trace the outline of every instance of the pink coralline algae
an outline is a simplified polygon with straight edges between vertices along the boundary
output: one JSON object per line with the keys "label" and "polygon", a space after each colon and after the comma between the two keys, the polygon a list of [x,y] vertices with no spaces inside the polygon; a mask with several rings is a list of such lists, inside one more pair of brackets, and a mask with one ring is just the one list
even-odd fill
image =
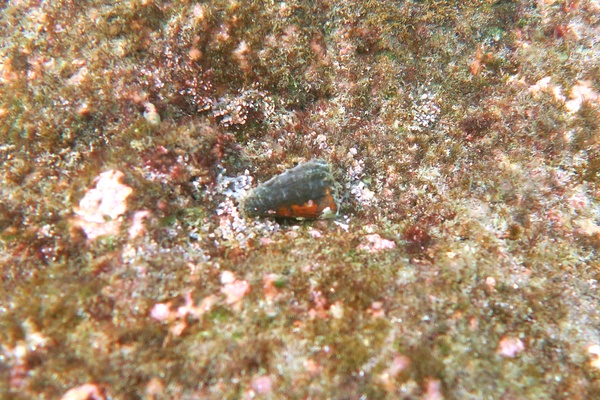
{"label": "pink coralline algae", "polygon": [[503,337],[500,341],[498,346],[497,353],[503,357],[512,358],[516,357],[516,355],[520,353],[525,349],[525,345],[519,338],[507,337]]}
{"label": "pink coralline algae", "polygon": [[124,175],[122,172],[115,170],[109,170],[99,175],[96,179],[96,184],[95,188],[89,189],[79,203],[79,207],[74,207],[75,218],[72,221],[73,226],[81,228],[84,232],[89,240],[94,240],[101,236],[112,235],[117,235],[120,231],[122,221],[120,217],[126,212],[127,208],[126,199],[134,190],[130,187],[125,185],[120,182]]}
{"label": "pink coralline algae", "polygon": [[380,235],[376,234],[370,234],[365,236],[366,242],[358,246],[358,249],[374,253],[386,250],[390,250],[395,248],[396,246],[395,242],[391,241],[392,240],[383,239]]}
{"label": "pink coralline algae", "polygon": [[129,229],[129,238],[133,239],[144,234],[146,230],[144,226],[143,222],[146,218],[150,216],[150,212],[146,210],[138,211],[134,213],[131,225]]}
{"label": "pink coralline algae", "polygon": [[199,320],[206,312],[210,311],[217,301],[217,297],[213,295],[206,296],[197,306],[192,297],[192,292],[187,292],[184,298],[185,304],[177,308],[177,310],[172,309],[172,302],[162,303],[158,303],[154,305],[150,312],[150,317],[158,321],[170,324],[169,332],[175,337],[180,336],[187,326],[188,317],[192,319]]}
{"label": "pink coralline algae", "polygon": [[226,297],[225,302],[232,307],[238,311],[241,307],[241,301],[250,290],[250,286],[248,282],[244,280],[237,279],[233,273],[229,271],[224,271],[221,275],[221,280],[222,286],[220,290]]}
{"label": "pink coralline algae", "polygon": [[61,398],[61,400],[102,400],[106,399],[103,389],[96,384],[88,383],[71,389],[64,394]]}

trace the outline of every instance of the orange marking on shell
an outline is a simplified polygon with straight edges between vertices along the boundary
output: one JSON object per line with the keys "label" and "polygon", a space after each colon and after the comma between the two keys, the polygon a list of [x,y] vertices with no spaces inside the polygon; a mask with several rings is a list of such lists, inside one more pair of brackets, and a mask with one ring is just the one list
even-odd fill
{"label": "orange marking on shell", "polygon": [[319,218],[323,212],[328,208],[333,213],[337,213],[337,205],[329,187],[328,187],[324,196],[317,201],[310,200],[306,203],[299,205],[283,206],[274,211],[274,215],[280,217],[296,218],[315,219]]}
{"label": "orange marking on shell", "polygon": [[292,205],[289,207],[281,207],[276,211],[276,215],[282,217],[301,218],[314,219],[319,217],[321,212],[317,204],[317,203],[310,201],[306,203],[301,205]]}

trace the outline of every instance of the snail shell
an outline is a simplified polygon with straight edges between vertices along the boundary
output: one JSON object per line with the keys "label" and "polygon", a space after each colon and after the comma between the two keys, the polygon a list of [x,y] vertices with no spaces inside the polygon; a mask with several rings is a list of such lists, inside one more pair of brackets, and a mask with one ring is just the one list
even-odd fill
{"label": "snail shell", "polygon": [[250,217],[263,216],[269,216],[285,218],[308,219],[329,218],[334,217],[338,210],[337,194],[335,188],[335,182],[329,165],[325,160],[315,159],[298,165],[274,177],[250,191],[248,195],[241,200],[241,208],[245,215]]}

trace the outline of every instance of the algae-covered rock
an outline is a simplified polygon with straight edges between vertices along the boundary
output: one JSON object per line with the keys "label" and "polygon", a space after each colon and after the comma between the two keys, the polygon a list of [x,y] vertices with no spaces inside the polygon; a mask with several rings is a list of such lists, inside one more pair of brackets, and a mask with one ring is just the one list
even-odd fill
{"label": "algae-covered rock", "polygon": [[[600,80],[598,32],[599,1],[374,1],[212,1],[198,2],[150,0],[120,1],[3,1],[0,21],[0,398],[122,399],[137,398],[346,398],[351,399],[596,398],[600,395],[598,282],[600,263]],[[327,165],[327,182],[336,182],[335,219],[296,220],[244,216],[243,198],[259,183],[313,159]]]}

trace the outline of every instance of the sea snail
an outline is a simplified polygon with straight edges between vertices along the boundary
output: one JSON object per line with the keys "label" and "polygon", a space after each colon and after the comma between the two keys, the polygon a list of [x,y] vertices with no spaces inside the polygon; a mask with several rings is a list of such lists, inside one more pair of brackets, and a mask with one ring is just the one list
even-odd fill
{"label": "sea snail", "polygon": [[285,218],[308,219],[331,218],[337,214],[338,210],[337,191],[331,168],[325,160],[314,159],[287,170],[251,190],[240,202],[241,208],[244,214],[249,217],[264,216],[269,216]]}

